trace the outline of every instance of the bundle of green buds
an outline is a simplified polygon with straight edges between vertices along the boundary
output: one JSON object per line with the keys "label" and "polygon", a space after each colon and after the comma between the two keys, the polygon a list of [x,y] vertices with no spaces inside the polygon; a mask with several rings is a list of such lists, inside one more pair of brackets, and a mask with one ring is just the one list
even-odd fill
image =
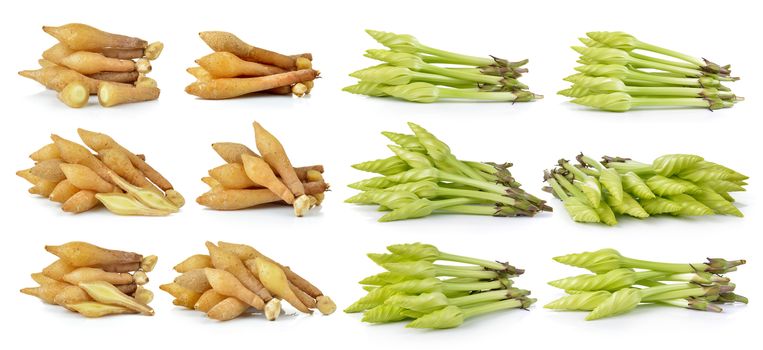
{"label": "bundle of green buds", "polygon": [[[576,46],[571,47],[580,54],[580,66],[575,68],[579,72],[564,79],[573,84],[570,88],[560,91],[559,94],[574,98],[573,103],[608,111],[619,112],[627,111],[634,107],[648,106],[675,107],[704,107],[712,110],[729,107],[744,99],[736,96],[723,83],[740,79],[730,76],[730,66],[721,66],[705,59],[700,59],[674,51],[642,42],[631,35],[623,32],[589,32],[585,38],[579,38],[585,47]],[[670,58],[653,57],[653,53]]]}
{"label": "bundle of green buds", "polygon": [[587,269],[596,274],[587,274],[570,277],[549,282],[552,286],[565,290],[568,295],[547,304],[545,309],[590,311],[585,320],[593,320],[627,313],[641,304],[658,304],[703,311],[721,312],[720,304],[737,302],[746,304],[748,299],[735,293],[735,286],[725,274],[737,270],[737,266],[745,264],[745,260],[727,260],[720,258],[707,258],[706,263],[665,263],[634,259],[623,256],[614,249],[602,249],[597,251],[566,255],[553,258],[559,263]]}
{"label": "bundle of green buds", "polygon": [[[387,247],[389,253],[377,254],[367,254],[369,258],[387,271],[365,278],[359,282],[368,293],[343,311],[350,313],[364,312],[362,321],[372,323],[384,323],[411,320],[405,327],[441,329],[458,327],[468,318],[496,311],[519,308],[526,309],[536,300],[528,297],[530,291],[513,287],[512,278],[521,275],[524,271],[506,263],[461,256],[442,252],[433,245],[419,243],[391,245]],[[447,265],[435,264],[438,260],[460,263],[459,265]]]}
{"label": "bundle of green buds", "polygon": [[659,157],[650,164],[634,161],[628,158],[604,156],[602,163],[580,153],[577,157],[578,165],[563,159],[559,160],[556,168],[545,171],[544,178],[549,185],[543,189],[563,201],[565,208],[574,221],[590,223],[604,223],[611,226],[617,224],[616,215],[626,215],[638,218],[646,218],[653,215],[666,214],[677,216],[731,215],[742,217],[741,211],[733,204],[734,198],[728,193],[745,190],[747,176],[719,164],[706,161],[701,156],[686,154],[670,154]]}
{"label": "bundle of green buds", "polygon": [[435,212],[480,215],[503,216],[533,216],[540,211],[551,211],[544,201],[522,190],[509,171],[510,164],[500,164],[458,160],[448,146],[419,125],[408,123],[414,135],[389,132],[381,133],[397,145],[388,146],[395,155],[388,158],[369,161],[353,165],[355,169],[383,175],[352,183],[349,187],[364,191],[346,200],[347,203],[380,205],[380,210],[390,211],[378,220],[382,222],[425,217]]}
{"label": "bundle of green buds", "polygon": [[378,97],[391,96],[409,101],[427,103],[445,99],[480,100],[522,102],[543,98],[527,90],[528,87],[517,80],[527,69],[523,67],[529,60],[514,62],[494,57],[476,57],[437,49],[421,44],[414,36],[371,30],[365,30],[369,35],[390,50],[367,49],[365,56],[385,63],[354,72],[349,75],[360,80],[358,84],[346,87],[342,90],[352,93]]}

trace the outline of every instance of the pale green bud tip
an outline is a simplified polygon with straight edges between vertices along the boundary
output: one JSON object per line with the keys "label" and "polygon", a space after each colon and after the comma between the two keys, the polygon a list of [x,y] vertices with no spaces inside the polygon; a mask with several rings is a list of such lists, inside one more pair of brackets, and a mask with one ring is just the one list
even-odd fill
{"label": "pale green bud tip", "polygon": [[588,47],[576,46],[572,46],[571,48],[580,54],[585,56],[589,51],[589,49]]}
{"label": "pale green bud tip", "polygon": [[622,289],[614,293],[600,304],[590,313],[586,316],[586,320],[594,320],[618,315],[626,313],[636,308],[641,301],[640,293],[638,289],[628,288],[626,289]]}
{"label": "pale green bud tip", "polygon": [[362,81],[357,84],[346,87],[342,89],[343,91],[355,94],[360,94],[370,96],[382,97],[387,95],[383,92],[383,88],[387,85]]}
{"label": "pale green bud tip", "polygon": [[628,94],[620,92],[615,92],[615,93],[591,95],[586,96],[574,99],[570,102],[586,106],[614,112],[623,112],[628,111],[631,107],[631,98]]}
{"label": "pale green bud tip", "polygon": [[366,192],[362,192],[346,199],[344,203],[353,203],[357,204],[360,203],[369,203],[369,201],[368,196]]}
{"label": "pale green bud tip", "polygon": [[461,309],[455,306],[449,306],[442,309],[425,315],[413,321],[406,325],[407,328],[421,328],[444,329],[458,327],[464,322],[464,315]]}

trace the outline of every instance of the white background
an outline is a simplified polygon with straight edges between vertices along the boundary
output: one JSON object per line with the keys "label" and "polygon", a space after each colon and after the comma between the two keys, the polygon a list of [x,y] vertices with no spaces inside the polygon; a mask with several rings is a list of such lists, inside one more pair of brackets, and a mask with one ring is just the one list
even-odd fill
{"label": "white background", "polygon": [[[323,3],[311,1],[267,2],[248,1],[118,2],[68,0],[11,2],[3,6],[1,23],[4,40],[1,58],[2,138],[2,255],[2,343],[17,346],[126,349],[144,346],[184,348],[294,346],[324,348],[341,345],[375,348],[429,346],[437,348],[559,346],[578,348],[715,345],[748,348],[760,321],[761,276],[760,157],[760,80],[759,14],[755,2],[673,1],[446,2],[406,1]],[[456,155],[466,159],[515,162],[514,173],[528,191],[550,197],[540,191],[542,170],[583,150],[592,156],[619,155],[646,161],[665,153],[697,153],[750,175],[749,191],[736,197],[746,218],[708,217],[697,219],[654,218],[644,221],[623,219],[616,228],[572,223],[563,210],[529,219],[452,216],[379,224],[374,209],[341,203],[354,192],[344,186],[367,176],[350,168],[349,164],[389,155],[381,130],[406,131],[405,121],[416,121],[450,144]],[[308,277],[344,308],[363,294],[356,281],[379,270],[363,256],[393,243],[421,241],[437,244],[443,251],[508,261],[528,271],[516,283],[541,300],[528,311],[511,311],[471,320],[456,330],[431,332],[405,329],[402,324],[371,326],[360,322],[358,315],[291,316],[270,323],[258,317],[219,323],[206,319],[203,314],[176,308],[158,286],[175,278],[171,267],[190,254],[203,253],[206,239],[249,243]],[[567,85],[560,78],[572,73],[576,55],[569,47],[588,30],[625,30],[642,40],[733,65],[734,73],[743,77],[732,89],[748,99],[729,110],[664,110],[610,114],[578,108],[554,93]],[[721,315],[679,309],[643,307],[625,316],[593,322],[583,322],[584,313],[553,313],[540,307],[561,294],[546,281],[584,272],[553,263],[552,256],[610,246],[636,258],[685,262],[703,260],[706,256],[750,259],[733,277],[739,292],[753,300],[749,306],[729,306]],[[76,127],[105,132],[135,152],[145,153],[150,163],[165,174],[189,200],[180,213],[164,218],[120,217],[98,210],[79,215],[64,214],[57,204],[27,194],[27,184],[12,173],[32,165],[27,155],[47,142],[50,133],[76,139]],[[546,99],[532,103],[444,103],[427,105],[360,97],[339,91],[352,82],[349,72],[375,63],[361,57],[365,49],[381,47],[362,31],[367,28],[413,34],[429,45],[477,55],[492,54],[514,60],[530,58],[530,72],[522,80]],[[15,75],[21,69],[34,69],[42,51],[56,42],[39,28],[71,22],[87,23],[108,31],[162,41],[167,45],[151,74],[163,89],[160,101],[102,109],[95,101],[81,110],[68,109],[40,85]],[[149,285],[156,293],[154,317],[128,316],[89,320],[18,293],[19,288],[34,285],[29,276],[55,259],[43,251],[44,244],[58,244],[79,239],[107,247],[160,255]],[[322,209],[301,220],[282,207],[229,212],[205,211],[193,199],[207,189],[199,180],[211,168],[222,163],[208,145],[221,140],[254,144],[250,123],[256,119],[282,140],[295,164],[323,163],[332,189]],[[322,75],[309,99],[261,96],[224,101],[200,101],[182,90],[192,79],[184,70],[210,51],[195,33],[205,30],[227,30],[258,46],[287,53],[312,52]]]}

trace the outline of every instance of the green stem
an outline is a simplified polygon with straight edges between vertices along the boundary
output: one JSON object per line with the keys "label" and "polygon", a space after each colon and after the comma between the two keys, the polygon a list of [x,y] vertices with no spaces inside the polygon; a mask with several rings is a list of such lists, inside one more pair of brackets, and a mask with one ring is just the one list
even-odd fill
{"label": "green stem", "polygon": [[[694,78],[682,78],[663,76],[628,70],[627,76],[630,78],[637,79],[644,81],[658,82],[663,83],[675,85],[690,86],[702,87],[703,86],[698,79]],[[717,86],[720,82],[712,79],[713,84],[706,84],[706,86]]]}
{"label": "green stem", "polygon": [[576,197],[585,203],[591,206],[590,202],[583,192],[571,183],[563,176],[559,174],[554,173],[554,176],[557,181],[565,190],[569,192],[575,197]]}
{"label": "green stem", "polygon": [[685,62],[675,61],[654,57],[636,52],[630,50],[629,54],[633,57],[649,61],[656,62],[689,69],[698,69],[702,67],[696,65]]}
{"label": "green stem", "polygon": [[463,256],[440,252],[438,259],[445,261],[457,262],[476,265],[491,269],[498,270],[502,270],[507,267],[503,264],[493,261]]}
{"label": "green stem", "polygon": [[442,290],[447,292],[466,291],[479,291],[486,290],[503,289],[507,288],[511,285],[510,280],[497,280],[493,281],[485,282],[463,283],[454,283],[442,282]]}
{"label": "green stem", "polygon": [[693,97],[716,96],[720,98],[731,98],[735,95],[733,93],[720,91],[713,92],[703,88],[679,87],[643,87],[627,86],[623,92],[633,95],[658,96],[668,96]]}
{"label": "green stem", "polygon": [[463,214],[468,215],[477,215],[492,216],[496,215],[497,209],[491,206],[486,206],[464,205],[459,205],[439,209],[451,213]]}
{"label": "green stem", "polygon": [[644,60],[638,58],[630,57],[629,59],[631,63],[647,68],[650,68],[662,70],[670,72],[682,74],[686,76],[699,77],[705,75],[702,71],[695,69],[691,69],[679,67],[674,66],[662,63]]}
{"label": "green stem", "polygon": [[470,81],[444,76],[437,74],[425,73],[423,72],[411,71],[412,75],[410,76],[417,81],[430,83],[436,85],[441,85],[461,87],[466,87],[473,86],[476,84]]}
{"label": "green stem", "polygon": [[683,60],[692,64],[699,68],[704,66],[706,64],[704,62],[694,57],[675,51],[639,41],[636,42],[636,47],[640,49],[650,51],[668,56],[674,57]]}
{"label": "green stem", "polygon": [[442,98],[448,98],[471,99],[478,100],[501,101],[517,101],[517,95],[511,92],[487,92],[468,89],[442,88],[439,88],[439,96]]}
{"label": "green stem", "polygon": [[684,290],[697,287],[695,285],[687,283],[682,283],[680,284],[670,284],[647,288],[639,290],[642,300],[649,300],[654,297],[654,296],[672,292]]}
{"label": "green stem", "polygon": [[665,263],[634,259],[625,257],[621,257],[621,261],[622,267],[635,268],[676,273],[690,273],[699,271],[701,272],[707,270],[708,266],[705,263],[693,264]]}
{"label": "green stem", "polygon": [[481,199],[493,202],[505,204],[511,206],[518,204],[516,200],[507,196],[484,192],[471,190],[450,189],[446,188],[440,188],[436,191],[438,196],[459,197],[465,197],[472,198]]}
{"label": "green stem", "polygon": [[580,158],[584,163],[585,163],[590,166],[592,166],[598,170],[600,172],[604,169],[603,165],[599,162],[594,159],[589,157],[582,154],[581,153]]}
{"label": "green stem", "polygon": [[559,184],[554,178],[550,178],[546,181],[551,185],[552,189],[557,196],[563,202],[568,199],[569,196],[568,196],[566,192]]}
{"label": "green stem", "polygon": [[565,160],[566,161],[560,161],[560,163],[564,169],[568,170],[571,174],[572,173],[575,178],[581,181],[584,181],[590,177],[590,176],[581,171],[581,170]]}
{"label": "green stem", "polygon": [[[654,294],[648,297],[642,297],[642,301],[647,302],[652,302],[662,300],[679,299],[693,297],[697,297],[704,296],[707,292],[705,288],[699,287],[694,286],[689,288],[656,294]],[[653,288],[659,288],[658,286]]]}
{"label": "green stem", "polygon": [[507,290],[497,290],[495,291],[483,292],[455,298],[449,299],[450,306],[451,305],[462,307],[479,303],[493,301],[498,301],[502,300],[507,299]]}
{"label": "green stem", "polygon": [[515,299],[509,299],[496,302],[472,307],[462,308],[464,315],[464,319],[484,314],[502,310],[522,307],[523,303],[521,300]]}
{"label": "green stem", "polygon": [[470,186],[490,192],[502,195],[507,193],[505,187],[497,184],[477,180],[463,176],[456,175],[442,171],[438,171],[439,178],[442,180],[447,181],[459,183]]}
{"label": "green stem", "polygon": [[655,174],[654,168],[649,164],[642,163],[634,161],[628,161],[624,162],[608,162],[605,167],[611,168],[616,170],[620,173],[624,173],[633,172],[641,176],[650,176]]}
{"label": "green stem", "polygon": [[636,106],[676,106],[699,107],[710,107],[710,103],[706,100],[701,98],[663,98],[641,97],[635,97],[631,99],[631,105],[635,107]]}
{"label": "green stem", "polygon": [[420,70],[427,73],[432,73],[464,80],[471,81],[479,83],[483,83],[497,85],[501,84],[503,79],[502,77],[485,75],[481,74],[476,74],[447,69],[442,67],[436,66],[429,64],[425,64]]}
{"label": "green stem", "polygon": [[670,84],[652,81],[637,79],[629,78],[625,77],[627,78],[622,79],[623,83],[624,83],[629,86],[650,87],[670,87],[675,85],[671,84]]}
{"label": "green stem", "polygon": [[461,277],[466,278],[489,279],[493,279],[498,277],[498,275],[495,271],[481,270],[473,270],[465,269],[457,267],[453,267],[443,266],[440,265],[435,267],[437,276]]}
{"label": "green stem", "polygon": [[[424,47],[418,46],[421,52],[431,55],[432,56],[424,55],[421,58],[428,63],[464,65],[471,66],[488,66],[496,63],[494,59],[489,58],[477,57],[472,56],[448,53],[444,51],[432,49],[428,47]],[[444,53],[446,54],[437,54],[432,52]],[[427,51],[429,49],[433,50],[431,52]]]}

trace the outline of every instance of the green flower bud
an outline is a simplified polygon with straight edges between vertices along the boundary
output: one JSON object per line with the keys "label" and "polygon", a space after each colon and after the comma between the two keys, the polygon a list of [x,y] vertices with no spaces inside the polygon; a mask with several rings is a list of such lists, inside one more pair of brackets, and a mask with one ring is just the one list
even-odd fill
{"label": "green flower bud", "polygon": [[383,90],[387,85],[382,84],[378,83],[366,82],[361,81],[354,85],[348,86],[342,89],[343,91],[355,94],[358,94],[370,96],[381,97],[388,96]]}
{"label": "green flower bud", "polygon": [[[625,196],[623,189],[622,181],[619,175],[615,169],[605,168],[599,168],[599,175],[598,180],[601,184],[609,193],[614,200],[615,204],[622,201]],[[611,205],[613,203],[607,203]]]}
{"label": "green flower bud", "polygon": [[388,246],[387,249],[394,254],[406,257],[412,260],[430,260],[438,258],[441,253],[435,246],[429,244],[417,243],[411,243],[409,244],[397,244]]}
{"label": "green flower bud", "polygon": [[413,75],[409,69],[401,67],[387,66],[378,66],[364,69],[351,73],[350,76],[351,76],[365,82],[376,83],[388,85],[404,85],[409,83],[412,81]]}
{"label": "green flower bud", "polygon": [[436,102],[439,98],[439,89],[435,86],[431,84],[422,82],[417,82],[405,85],[393,86],[389,86],[383,89],[386,94],[413,102],[427,103]]}
{"label": "green flower bud", "polygon": [[597,94],[597,93],[587,88],[578,85],[574,85],[567,89],[561,90],[557,93],[560,95],[576,98]]}
{"label": "green flower bud", "polygon": [[574,254],[570,254],[553,258],[557,262],[568,265],[587,269],[597,274],[604,273],[620,268],[621,266],[620,262],[622,257],[619,252],[613,249],[603,249],[593,252],[586,252]]}
{"label": "green flower bud", "polygon": [[684,194],[677,194],[679,195],[668,196],[667,198],[681,207],[681,209],[670,214],[680,216],[698,216],[713,215],[714,211],[710,208],[688,195]]}
{"label": "green flower bud", "polygon": [[413,182],[396,185],[389,188],[387,190],[396,191],[400,191],[409,192],[413,193],[420,198],[427,198],[429,199],[437,196],[439,187],[436,183],[429,181],[421,181],[417,182]]}
{"label": "green flower bud", "polygon": [[343,312],[350,313],[355,313],[364,311],[383,304],[385,300],[394,295],[401,293],[402,292],[389,288],[394,285],[389,285],[374,289],[351,305],[346,308]]}
{"label": "green flower bud", "polygon": [[648,271],[646,272],[635,272],[631,269],[625,268],[619,268],[603,274],[592,275],[586,274],[562,279],[549,282],[550,285],[562,289],[568,289],[580,291],[597,291],[601,290],[613,292],[623,288],[630,287],[640,280],[659,277],[665,275],[665,273]]}
{"label": "green flower bud", "polygon": [[583,74],[588,76],[603,77],[609,77],[619,79],[621,80],[627,78],[629,75],[629,70],[626,66],[614,64],[592,64],[577,67],[574,69]]}
{"label": "green flower bud", "polygon": [[399,157],[395,156],[386,158],[368,161],[352,165],[352,167],[358,170],[386,175],[393,175],[410,169],[409,165]]}
{"label": "green flower bud", "polygon": [[707,181],[720,180],[734,181],[739,180],[746,180],[748,177],[724,166],[708,161],[700,161],[682,170],[677,176],[681,178],[695,183]]}
{"label": "green flower bud", "polygon": [[582,55],[584,59],[603,64],[612,64],[625,65],[631,62],[631,58],[627,52],[622,50],[611,48],[602,48],[584,47],[574,46],[573,49]]}
{"label": "green flower bud", "polygon": [[588,47],[605,47],[605,45],[594,40],[589,38],[578,38],[580,42],[587,46]]}
{"label": "green flower bud", "polygon": [[599,31],[595,32],[588,32],[587,35],[591,39],[608,47],[629,51],[636,49],[639,43],[637,39],[631,35],[623,32],[616,32]]}
{"label": "green flower bud", "polygon": [[563,201],[565,208],[569,214],[572,219],[577,222],[592,223],[596,223],[600,222],[599,216],[595,210],[581,199],[576,197],[569,197]]}
{"label": "green flower bud", "polygon": [[659,157],[653,161],[652,165],[656,173],[663,176],[668,177],[679,173],[683,170],[691,167],[697,163],[704,160],[702,157],[696,155],[686,154],[670,154]]}
{"label": "green flower bud", "polygon": [[443,329],[458,327],[464,322],[465,318],[463,311],[459,307],[453,306],[449,306],[425,315],[407,324],[406,327],[411,328],[420,328]]}
{"label": "green flower bud", "polygon": [[422,169],[431,168],[434,166],[427,155],[421,154],[423,153],[409,151],[399,146],[395,145],[389,145],[388,148],[394,152],[396,156],[406,163],[410,168],[417,169]]}
{"label": "green flower bud", "polygon": [[641,301],[641,294],[638,289],[630,288],[615,291],[610,297],[605,300],[586,316],[586,320],[594,320],[618,315],[626,313],[636,308]]}
{"label": "green flower bud", "polygon": [[359,284],[370,285],[383,286],[398,283],[412,279],[410,276],[405,275],[397,273],[387,271],[371,276],[367,277],[360,281]]}
{"label": "green flower bud", "polygon": [[348,187],[359,190],[365,191],[383,189],[394,185],[397,183],[390,180],[386,177],[375,177],[356,182],[348,185]]}
{"label": "green flower bud", "polygon": [[616,78],[606,77],[597,77],[583,76],[578,78],[575,84],[587,89],[598,92],[602,93],[619,92],[626,92],[626,87],[624,83],[620,80]]}
{"label": "green flower bud", "polygon": [[709,188],[717,193],[736,192],[745,191],[744,186],[736,182],[724,180],[713,180],[711,181],[704,181],[697,184],[704,188]]}
{"label": "green flower bud", "polygon": [[614,212],[610,206],[605,202],[601,202],[598,208],[594,208],[594,209],[599,217],[601,222],[607,224],[605,225],[613,226],[617,224],[617,220]]}
{"label": "green flower bud", "polygon": [[438,139],[431,133],[422,127],[412,122],[408,122],[408,125],[414,133],[419,141],[425,148],[431,157],[436,160],[442,160],[451,155],[451,151],[448,145]]}
{"label": "green flower bud", "polygon": [[681,210],[681,206],[678,204],[667,199],[659,197],[649,199],[640,199],[639,203],[646,212],[651,215],[655,215],[673,213]]}
{"label": "green flower bud", "polygon": [[621,178],[623,189],[627,192],[638,197],[640,199],[652,199],[657,197],[655,195],[649,187],[643,180],[643,179],[633,172],[632,171],[625,174],[621,175]]}
{"label": "green flower bud", "polygon": [[388,288],[399,293],[410,294],[419,294],[429,292],[439,291],[443,283],[442,281],[436,278],[428,278],[424,279],[417,279],[405,281],[387,286],[386,288]]}
{"label": "green flower bud", "polygon": [[427,169],[412,169],[405,172],[386,177],[387,180],[393,183],[397,184],[413,182],[424,181],[428,181],[437,182],[439,179],[439,174],[438,170],[433,168]]}
{"label": "green flower bud", "polygon": [[671,178],[659,175],[648,178],[646,183],[653,193],[660,196],[668,196],[686,193],[695,193],[700,190],[698,186],[690,182],[676,178]]}
{"label": "green flower bud", "polygon": [[420,199],[413,201],[393,210],[380,218],[379,219],[380,222],[385,222],[418,218],[424,217],[430,215],[435,209],[432,205],[431,201],[425,198],[420,198]]}
{"label": "green flower bud", "polygon": [[411,261],[409,262],[400,262],[383,264],[382,267],[391,272],[409,276],[420,279],[437,277],[437,269],[430,261]]}
{"label": "green flower bud", "polygon": [[570,102],[586,106],[614,112],[623,112],[628,111],[632,107],[630,95],[620,92],[613,92],[615,93],[588,95],[574,99]]}
{"label": "green flower bud", "polygon": [[612,208],[612,210],[619,214],[625,214],[637,218],[645,218],[649,217],[649,215],[634,198],[627,193],[623,193],[623,198],[618,204],[612,195],[607,194],[605,198],[607,202]]}
{"label": "green flower bud", "polygon": [[412,135],[384,131],[382,134],[396,144],[410,151],[419,152],[424,152],[427,150],[420,143],[416,137]]}
{"label": "green flower bud", "polygon": [[418,51],[420,44],[416,38],[410,35],[371,30],[366,30],[367,33],[374,39],[381,44],[389,48],[398,52],[415,53]]}
{"label": "green flower bud", "polygon": [[449,305],[449,300],[445,295],[439,292],[434,292],[430,293],[424,293],[417,295],[397,295],[390,298],[385,301],[385,304],[392,305],[402,308],[423,313],[429,313],[443,308]]}
{"label": "green flower bud", "polygon": [[739,217],[743,217],[743,213],[730,202],[717,193],[709,189],[705,189],[690,195],[704,205],[712,209],[716,213],[726,215],[733,215]]}
{"label": "green flower bud", "polygon": [[545,305],[544,308],[560,310],[570,310],[591,311],[610,297],[612,293],[605,291],[595,291],[591,292],[581,292],[566,296],[565,296]]}
{"label": "green flower bud", "polygon": [[414,70],[420,70],[426,65],[420,57],[414,54],[401,52],[395,52],[387,50],[371,49],[366,50],[365,57],[386,62],[397,67],[402,67]]}
{"label": "green flower bud", "polygon": [[397,254],[386,254],[370,253],[366,256],[379,266],[386,263],[418,260],[420,259],[413,259],[406,256],[401,255]]}
{"label": "green flower bud", "polygon": [[380,323],[395,322],[403,320],[409,318],[403,314],[404,309],[393,305],[382,304],[366,311],[363,316],[362,321],[370,323]]}

